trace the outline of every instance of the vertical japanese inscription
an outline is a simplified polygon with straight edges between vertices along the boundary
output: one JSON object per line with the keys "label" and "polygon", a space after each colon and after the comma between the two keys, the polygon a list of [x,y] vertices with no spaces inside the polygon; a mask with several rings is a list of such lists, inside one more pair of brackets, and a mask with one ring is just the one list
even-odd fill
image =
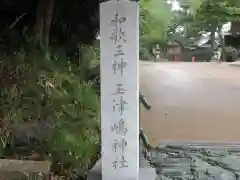
{"label": "vertical japanese inscription", "polygon": [[110,180],[114,179],[119,180],[137,180],[139,173],[139,108],[138,91],[139,87],[138,78],[139,76],[138,71],[139,29],[139,6],[137,2],[129,0],[111,0],[100,3],[100,37],[101,59],[101,112],[102,158],[102,178],[105,180]]}
{"label": "vertical japanese inscription", "polygon": [[126,40],[126,34],[124,30],[122,25],[126,22],[127,18],[120,15],[119,12],[115,12],[115,13],[112,20],[111,19],[110,23],[113,28],[113,31],[110,37],[111,41],[112,39],[115,46],[115,48],[114,57],[112,67],[114,75],[115,74],[119,71],[120,71],[120,75],[123,76],[123,72],[127,65],[127,63],[124,59],[124,54],[125,56],[124,49],[124,45],[127,41]]}
{"label": "vertical japanese inscription", "polygon": [[[112,162],[114,170],[115,169],[128,167],[127,162],[124,155],[125,150],[127,147],[128,142],[125,139],[125,137],[128,131],[124,117],[125,105],[126,107],[127,103],[124,99],[124,95],[126,91],[126,90],[123,86],[123,84],[116,84],[116,90],[113,94],[113,112],[117,114],[119,118],[118,120],[117,118],[117,123],[114,123],[111,127],[111,132],[113,132],[117,134],[117,137],[112,144],[113,152],[116,153],[116,160],[115,160]],[[116,103],[116,99],[120,100],[118,101],[120,102]],[[117,153],[120,151],[120,154]]]}
{"label": "vertical japanese inscription", "polygon": [[117,45],[121,46],[122,41],[123,42],[126,42],[125,36],[125,32],[123,30],[121,25],[126,21],[126,17],[121,17],[119,14],[119,12],[115,12],[114,17],[110,22],[111,24],[114,28],[114,29],[111,36],[110,35],[110,39],[114,40],[115,45]]}
{"label": "vertical japanese inscription", "polygon": [[[111,131],[116,133],[117,137],[112,144],[113,152],[116,153],[116,158],[112,163],[114,169],[128,167],[126,157],[125,159],[124,153],[128,143],[125,139],[128,130],[126,127],[126,123],[124,117],[124,112],[128,103],[125,99],[124,96],[127,91],[124,87],[124,84],[120,83],[121,82],[116,82],[116,89],[114,93],[112,94],[113,96],[113,112],[116,113],[119,118],[116,123],[112,125],[111,130]],[[126,39],[126,35],[125,31],[123,27],[124,23],[127,21],[127,17],[122,16],[118,13],[120,12],[115,12],[113,18],[110,22],[111,26],[113,27],[113,31],[110,37],[110,38],[113,42],[113,45],[115,50],[113,56],[114,58],[112,62],[113,75],[117,77],[116,79],[123,82],[124,70],[127,66],[127,62],[125,60],[124,45],[127,41]]]}

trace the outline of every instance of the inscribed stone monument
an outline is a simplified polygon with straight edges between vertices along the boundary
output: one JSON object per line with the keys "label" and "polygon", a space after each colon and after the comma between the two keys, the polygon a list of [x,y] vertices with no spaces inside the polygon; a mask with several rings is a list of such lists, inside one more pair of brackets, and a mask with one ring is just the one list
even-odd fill
{"label": "inscribed stone monument", "polygon": [[137,180],[139,173],[139,71],[139,12],[138,3],[136,2],[125,0],[112,0],[100,4],[100,36],[101,58],[101,121],[102,143],[102,180]]}

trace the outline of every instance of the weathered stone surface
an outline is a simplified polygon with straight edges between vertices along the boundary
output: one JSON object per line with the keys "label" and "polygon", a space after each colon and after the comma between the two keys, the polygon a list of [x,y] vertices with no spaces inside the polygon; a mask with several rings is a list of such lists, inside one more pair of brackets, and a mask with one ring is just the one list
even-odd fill
{"label": "weathered stone surface", "polygon": [[3,180],[13,180],[23,178],[29,173],[33,175],[38,175],[40,172],[42,175],[46,175],[50,173],[50,170],[51,162],[47,161],[28,161],[16,160],[0,159],[0,179]]}
{"label": "weathered stone surface", "polygon": [[194,142],[190,143],[182,142],[173,142],[169,143],[167,142],[158,146],[158,151],[152,154],[151,160],[151,164],[155,167],[159,178],[163,180],[176,180],[174,179],[187,180],[191,179],[194,180],[237,180],[240,175],[240,144],[234,143],[217,143],[211,142],[207,143],[201,142]]}

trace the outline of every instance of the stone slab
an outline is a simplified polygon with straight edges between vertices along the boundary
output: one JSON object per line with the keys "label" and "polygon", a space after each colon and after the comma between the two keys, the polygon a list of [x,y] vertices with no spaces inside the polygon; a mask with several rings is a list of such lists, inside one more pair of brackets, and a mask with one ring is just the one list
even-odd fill
{"label": "stone slab", "polygon": [[155,166],[158,177],[164,180],[184,179],[207,180],[213,179],[218,180],[236,180],[240,175],[240,146],[239,142],[187,142],[176,142],[173,141],[161,143],[158,147],[158,151],[152,159],[152,162]]}
{"label": "stone slab", "polygon": [[33,175],[38,175],[38,173],[42,173],[42,175],[48,175],[49,171],[50,173],[51,162],[47,161],[39,161],[21,160],[16,160],[4,159],[0,159],[0,180],[13,180],[17,179],[26,178],[26,176],[29,172],[30,173]]}
{"label": "stone slab", "polygon": [[14,160],[4,159],[0,159],[0,171],[14,171],[25,172],[36,173],[40,172],[45,173],[49,173],[51,164],[51,162],[47,161],[40,161],[22,160]]}

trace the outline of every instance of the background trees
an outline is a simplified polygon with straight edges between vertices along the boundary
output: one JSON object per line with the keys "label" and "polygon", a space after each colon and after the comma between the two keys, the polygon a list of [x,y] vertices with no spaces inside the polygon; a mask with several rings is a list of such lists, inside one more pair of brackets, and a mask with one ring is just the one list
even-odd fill
{"label": "background trees", "polygon": [[[79,1],[75,0],[68,3],[65,1],[61,0],[54,2],[54,0],[49,1],[43,0],[24,0],[20,2],[16,0],[9,1],[0,1],[1,25],[1,36],[6,36],[9,29],[14,30],[20,37],[23,30],[27,28],[27,32],[32,35],[35,36],[38,41],[44,44],[48,44],[48,40],[51,43],[57,41],[61,42],[61,45],[68,44],[73,39],[78,42],[90,44],[94,41],[98,30],[98,13],[99,1],[95,0],[90,1],[90,0]],[[14,26],[10,26],[15,22],[16,19],[17,21]]]}
{"label": "background trees", "polygon": [[195,36],[200,33],[204,33],[209,32],[211,33],[211,37],[214,38],[214,35],[217,31],[222,29],[222,25],[228,22],[232,22],[239,21],[240,16],[239,11],[240,13],[240,9],[237,5],[237,1],[233,0],[198,0],[194,1],[190,1],[188,8],[188,13],[183,13],[182,11],[176,12],[177,16],[176,18],[176,15],[170,30],[175,30],[177,25],[178,26],[185,24],[189,24],[189,29],[187,36]]}
{"label": "background trees", "polygon": [[152,54],[152,48],[156,46],[156,44],[161,44],[159,45],[163,46],[167,37],[167,29],[170,24],[172,17],[172,12],[170,6],[166,4],[164,0],[141,0],[140,3],[140,54],[140,58],[145,59],[150,59]]}

